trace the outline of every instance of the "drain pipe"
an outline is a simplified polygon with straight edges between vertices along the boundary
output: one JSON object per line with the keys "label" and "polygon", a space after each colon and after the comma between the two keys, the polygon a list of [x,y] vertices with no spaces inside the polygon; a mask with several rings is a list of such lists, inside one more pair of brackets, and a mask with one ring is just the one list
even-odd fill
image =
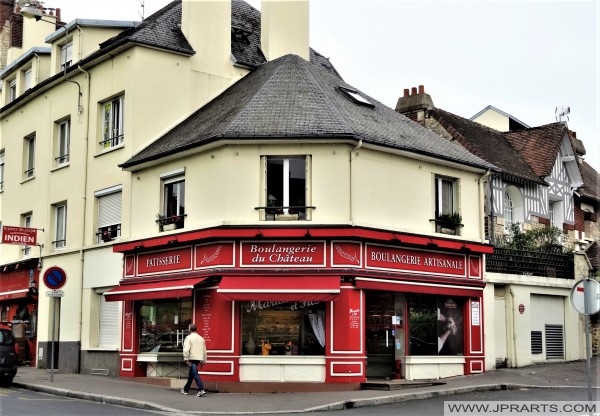
{"label": "drain pipe", "polygon": [[[480,240],[482,243],[485,239],[485,221],[486,217],[485,212],[485,186],[484,186],[486,178],[490,177],[491,171],[488,169],[485,174],[484,174],[478,179],[480,198],[479,197],[480,204],[479,215],[480,215],[479,219],[480,233]],[[480,196],[483,192],[483,197]]]}
{"label": "drain pipe", "polygon": [[364,140],[360,139],[358,144],[350,151],[350,182],[349,186],[350,212],[350,221],[351,225],[354,225],[353,210],[354,201],[353,200],[354,194],[353,190],[354,182],[353,177],[354,179],[354,160],[356,156],[356,152],[362,147],[363,141]]}
{"label": "drain pipe", "polygon": [[512,328],[511,328],[513,344],[513,349],[512,353],[513,357],[514,367],[518,369],[517,338],[516,328],[515,315],[515,296],[513,288],[510,288],[511,302],[511,306],[510,310],[511,312],[511,316]]}

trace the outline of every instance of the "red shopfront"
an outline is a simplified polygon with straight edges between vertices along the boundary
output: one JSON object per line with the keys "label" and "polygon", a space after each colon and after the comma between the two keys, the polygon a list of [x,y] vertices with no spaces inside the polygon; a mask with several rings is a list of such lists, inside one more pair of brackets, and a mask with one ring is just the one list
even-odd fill
{"label": "red shopfront", "polygon": [[390,233],[359,229],[300,230],[269,229],[257,234],[256,230],[212,230],[180,234],[168,241],[163,238],[116,245],[115,251],[124,253],[124,275],[120,285],[105,294],[107,301],[124,301],[123,330],[120,357],[122,377],[180,377],[186,373],[181,357],[181,345],[190,322],[195,322],[208,343],[208,362],[201,371],[206,383],[218,383],[220,391],[235,391],[230,385],[241,382],[302,384],[319,383],[346,388],[356,388],[367,379],[382,377],[430,378],[434,368],[438,377],[484,372],[483,329],[483,254],[491,250],[487,245],[396,234],[393,243]]}

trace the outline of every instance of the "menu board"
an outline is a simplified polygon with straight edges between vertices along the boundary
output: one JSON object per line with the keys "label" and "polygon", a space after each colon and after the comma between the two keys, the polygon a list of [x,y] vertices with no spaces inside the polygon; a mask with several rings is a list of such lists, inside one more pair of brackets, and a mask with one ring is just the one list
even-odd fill
{"label": "menu board", "polygon": [[195,320],[198,327],[198,333],[205,339],[208,350],[231,350],[233,343],[233,319],[231,302],[222,298],[216,294],[216,290],[203,290],[196,293],[196,304],[197,304]]}
{"label": "menu board", "polygon": [[333,304],[333,317],[334,321],[332,339],[332,353],[338,352],[361,351],[363,312],[360,299],[362,295],[361,291],[342,290],[340,295]]}

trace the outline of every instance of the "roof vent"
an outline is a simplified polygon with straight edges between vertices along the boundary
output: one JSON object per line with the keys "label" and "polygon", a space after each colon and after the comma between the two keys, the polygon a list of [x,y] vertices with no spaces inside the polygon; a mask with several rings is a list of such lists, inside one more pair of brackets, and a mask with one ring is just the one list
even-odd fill
{"label": "roof vent", "polygon": [[338,86],[338,90],[342,92],[345,96],[355,103],[361,105],[373,108],[376,106],[364,97],[357,91],[353,90],[340,86]]}

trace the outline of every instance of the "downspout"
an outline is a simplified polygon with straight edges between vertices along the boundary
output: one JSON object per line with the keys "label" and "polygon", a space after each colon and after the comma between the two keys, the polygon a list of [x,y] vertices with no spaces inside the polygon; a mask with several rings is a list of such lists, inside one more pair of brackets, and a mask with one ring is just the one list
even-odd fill
{"label": "downspout", "polygon": [[[85,151],[84,153],[85,157],[83,181],[84,181],[83,211],[84,215],[82,229],[82,237],[80,249],[81,278],[83,279],[84,273],[84,253],[83,249],[87,232],[86,227],[87,199],[88,169],[89,129],[91,85],[91,74],[77,65],[77,70],[82,73],[87,77],[87,90],[88,94],[87,103],[87,113],[84,117],[84,130],[85,134],[84,138],[85,142],[84,147]],[[77,368],[78,373],[81,373],[81,361],[82,335],[83,307],[83,291],[80,297],[80,321],[79,325],[80,329],[79,356]],[[79,119],[83,114],[84,109],[81,105],[81,102],[79,99],[78,110]],[[81,100],[81,89],[78,96]]]}
{"label": "downspout", "polygon": [[510,289],[511,301],[511,305],[510,309],[512,326],[511,330],[512,334],[512,352],[514,367],[518,369],[517,338],[515,318],[515,298],[514,291],[511,287]]}
{"label": "downspout", "polygon": [[354,201],[353,200],[354,194],[353,190],[354,182],[353,177],[354,179],[354,160],[356,152],[362,147],[363,141],[364,140],[360,139],[358,144],[350,152],[350,183],[349,190],[350,196],[349,194],[350,204],[350,221],[351,225],[354,225],[353,210]]}

